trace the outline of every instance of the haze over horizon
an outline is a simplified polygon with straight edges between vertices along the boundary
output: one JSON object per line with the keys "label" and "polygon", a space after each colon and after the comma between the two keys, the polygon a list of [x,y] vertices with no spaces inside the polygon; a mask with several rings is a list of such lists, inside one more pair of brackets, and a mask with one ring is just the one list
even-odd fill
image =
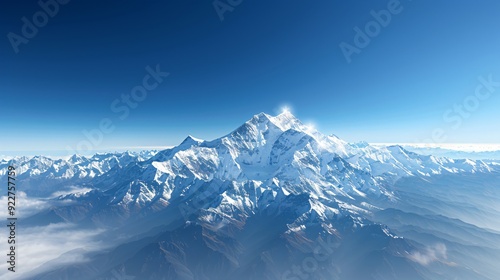
{"label": "haze over horizon", "polygon": [[[111,147],[91,146],[91,150],[82,149],[78,150],[67,149],[37,150],[13,150],[15,151],[0,150],[0,161],[3,157],[7,159],[16,156],[46,156],[54,158],[61,158],[66,159],[76,154],[87,156],[91,156],[95,154],[122,152],[131,151],[129,152],[151,151],[156,150],[158,151],[168,149],[180,145],[182,140],[173,145],[153,146],[117,146]],[[500,144],[496,143],[420,143],[415,143],[391,142],[389,143],[369,143],[370,145],[379,146],[387,146],[398,145],[409,148],[416,151],[425,151],[426,154],[435,149],[441,149],[445,150],[469,153],[484,152],[500,152]],[[203,141],[212,141],[238,129],[236,126],[232,130],[220,135],[215,138],[207,139],[202,139],[193,134],[189,134],[184,136],[183,140],[189,137],[193,137]],[[291,111],[289,107],[283,106],[281,114],[291,114],[292,117],[296,118]],[[90,134],[90,138],[85,138],[80,141],[87,142],[92,141],[93,137],[98,137],[94,134]],[[306,123],[306,125],[314,129],[318,129],[313,122]],[[338,136],[330,133],[323,133],[323,131],[318,130],[321,134]],[[363,140],[351,142],[350,143],[368,142]],[[272,117],[272,115],[266,114]],[[254,117],[258,115],[257,113]]]}

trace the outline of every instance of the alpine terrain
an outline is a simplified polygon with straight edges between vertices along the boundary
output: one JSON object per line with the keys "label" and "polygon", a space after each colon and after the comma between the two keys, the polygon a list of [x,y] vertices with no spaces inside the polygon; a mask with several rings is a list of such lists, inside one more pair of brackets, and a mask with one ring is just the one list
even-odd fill
{"label": "alpine terrain", "polygon": [[[365,142],[348,143],[333,135],[326,136],[286,111],[275,117],[261,112],[227,135],[211,141],[202,140],[189,136],[178,146],[160,151],[97,154],[91,157],[75,155],[66,160],[43,157],[20,157],[0,161],[0,177],[6,177],[8,165],[16,165],[19,189],[24,192],[27,201],[37,201],[42,206],[25,212],[20,221],[19,241],[33,229],[41,233],[56,226],[71,227],[73,234],[92,232],[93,247],[83,246],[69,247],[60,254],[31,267],[23,266],[22,255],[36,248],[19,247],[20,275],[22,279],[246,279],[327,279],[365,280],[416,279],[497,279],[500,274],[500,164],[496,161],[454,159],[416,154],[398,146],[372,146]],[[59,245],[63,247],[69,234],[61,237]]]}

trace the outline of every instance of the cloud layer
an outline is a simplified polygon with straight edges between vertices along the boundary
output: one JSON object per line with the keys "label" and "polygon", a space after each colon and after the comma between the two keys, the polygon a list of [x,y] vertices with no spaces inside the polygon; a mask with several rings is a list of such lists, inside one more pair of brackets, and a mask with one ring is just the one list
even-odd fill
{"label": "cloud layer", "polygon": [[429,247],[426,248],[425,252],[412,252],[409,257],[411,260],[420,264],[426,266],[433,262],[437,261],[446,260],[447,258],[447,249],[445,245],[441,243],[436,244],[436,245]]}

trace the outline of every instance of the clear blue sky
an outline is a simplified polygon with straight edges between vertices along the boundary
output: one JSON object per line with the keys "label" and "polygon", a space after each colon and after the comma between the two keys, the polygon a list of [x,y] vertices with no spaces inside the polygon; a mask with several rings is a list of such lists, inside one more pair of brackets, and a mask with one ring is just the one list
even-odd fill
{"label": "clear blue sky", "polygon": [[[75,147],[85,137],[81,131],[97,129],[102,118],[110,118],[115,128],[94,148],[103,149],[131,146],[165,146],[178,144],[188,134],[205,139],[211,139],[227,133],[258,112],[277,113],[284,104],[292,107],[294,114],[307,122],[314,122],[322,132],[335,134],[349,141],[388,142],[415,142],[430,138],[435,128],[441,128],[450,143],[498,143],[500,139],[500,88],[478,104],[476,110],[459,121],[455,112],[449,113],[449,121],[443,120],[443,114],[472,95],[479,84],[478,77],[492,75],[494,81],[500,81],[500,1],[400,1],[397,14],[392,14],[390,22],[358,53],[352,54],[348,63],[339,45],[344,42],[354,46],[355,26],[364,29],[374,18],[370,11],[386,9],[390,1],[271,1],[245,0],[225,13],[222,22],[210,0],[146,1],[73,1],[59,7],[59,11],[25,44],[19,42],[17,55],[8,36],[10,31],[22,37],[23,16],[33,23],[33,15],[43,9],[34,1],[1,1],[0,6],[0,82],[0,151],[29,151],[61,150],[68,146]],[[122,120],[124,112],[110,109],[112,102],[142,83],[148,65],[157,66],[171,74]]]}

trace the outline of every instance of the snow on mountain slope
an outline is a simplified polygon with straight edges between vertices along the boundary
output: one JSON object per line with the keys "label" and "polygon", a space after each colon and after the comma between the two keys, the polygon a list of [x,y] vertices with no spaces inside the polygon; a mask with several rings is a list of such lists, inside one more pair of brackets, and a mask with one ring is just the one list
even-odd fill
{"label": "snow on mountain slope", "polygon": [[16,172],[18,179],[23,181],[23,191],[31,195],[42,196],[58,191],[73,185],[79,185],[84,184],[114,169],[122,168],[131,163],[144,161],[148,159],[156,153],[155,151],[145,151],[140,153],[122,152],[124,153],[107,153],[97,154],[91,157],[76,155],[71,156],[68,160],[59,159],[55,160],[44,156],[25,157],[27,156],[15,157],[8,160],[0,160],[0,179],[6,175],[8,166],[12,164],[16,167]]}
{"label": "snow on mountain slope", "polygon": [[[178,146],[158,152],[146,159],[130,153],[97,155],[91,158],[75,156],[66,161],[54,161],[43,157],[16,159],[25,180],[56,178],[59,185],[80,184],[95,189],[81,194],[71,194],[60,196],[54,200],[74,202],[53,208],[31,220],[62,221],[111,228],[123,228],[123,233],[141,233],[165,224],[171,231],[161,233],[157,243],[145,246],[133,259],[145,264],[152,258],[157,259],[166,275],[177,275],[170,267],[196,271],[201,264],[188,262],[182,255],[197,256],[197,251],[178,243],[172,236],[196,234],[190,242],[196,243],[196,249],[214,254],[214,266],[221,265],[239,275],[254,266],[266,271],[281,258],[280,267],[286,270],[287,260],[281,257],[287,251],[313,252],[313,240],[331,236],[340,247],[337,261],[350,267],[362,260],[376,262],[381,258],[389,264],[382,279],[399,279],[405,275],[400,272],[388,272],[396,264],[416,270],[408,254],[415,246],[402,240],[382,225],[371,222],[368,218],[379,209],[377,203],[381,201],[391,201],[395,196],[393,183],[403,177],[417,177],[426,178],[437,174],[488,173],[499,169],[494,165],[480,161],[448,159],[415,154],[398,146],[376,147],[363,143],[350,144],[335,136],[327,136],[301,122],[287,111],[275,117],[260,113],[227,135],[209,142],[189,136]],[[352,246],[365,241],[369,246],[352,255]],[[174,256],[162,245],[180,250],[178,256]],[[91,271],[110,271],[111,267],[93,267]],[[346,275],[359,275],[355,268]],[[111,260],[122,254],[111,252]],[[6,161],[0,163],[0,170],[5,170]],[[292,253],[300,257],[304,258],[304,253]]]}
{"label": "snow on mountain slope", "polygon": [[[202,205],[209,215],[229,216],[255,213],[271,202],[290,195],[307,194],[310,198],[310,212],[326,220],[335,213],[344,215],[364,213],[373,209],[367,198],[392,197],[392,193],[386,187],[403,176],[427,176],[441,174],[467,172],[490,172],[494,166],[481,161],[457,160],[419,155],[405,150],[398,146],[374,147],[364,143],[350,144],[334,136],[327,136],[304,124],[287,111],[277,116],[260,113],[229,134],[211,141],[205,141],[189,136],[178,146],[157,153],[146,161],[128,153],[97,155],[90,159],[74,156],[68,162],[39,159],[31,165],[40,174],[62,178],[69,175],[92,178],[85,183],[102,190],[99,209],[103,211],[109,207],[124,209],[119,219],[127,219],[138,213],[156,212],[166,208],[174,201],[210,197]],[[77,198],[78,202],[94,205],[95,193],[88,193]],[[93,210],[91,219],[102,216]]]}

